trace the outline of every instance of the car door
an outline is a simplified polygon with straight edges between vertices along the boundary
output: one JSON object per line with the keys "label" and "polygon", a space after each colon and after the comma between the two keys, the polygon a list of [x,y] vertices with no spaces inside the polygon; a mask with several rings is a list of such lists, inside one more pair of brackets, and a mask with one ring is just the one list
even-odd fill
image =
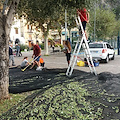
{"label": "car door", "polygon": [[109,58],[112,58],[114,53],[112,48],[110,44],[107,43],[106,46],[107,46],[107,50],[109,55]]}

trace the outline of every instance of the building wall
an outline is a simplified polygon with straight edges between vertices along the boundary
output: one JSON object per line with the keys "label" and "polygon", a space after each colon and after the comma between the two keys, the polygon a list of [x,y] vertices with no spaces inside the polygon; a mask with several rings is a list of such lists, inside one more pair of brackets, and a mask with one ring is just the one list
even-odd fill
{"label": "building wall", "polygon": [[15,42],[17,38],[18,40],[19,38],[20,44],[29,45],[29,41],[32,41],[36,43],[36,40],[38,40],[40,44],[42,40],[42,34],[41,30],[40,32],[37,32],[35,28],[37,27],[31,25],[30,26],[28,22],[27,24],[27,21],[23,18],[19,19],[16,17],[14,17],[13,25],[11,27],[10,35],[10,39],[13,43],[13,46],[15,46]]}
{"label": "building wall", "polygon": [[13,43],[13,46],[15,46],[15,42],[17,38],[20,42],[20,44],[25,44],[24,33],[20,30],[24,28],[21,28],[24,26],[22,25],[21,24],[21,20],[16,18],[15,16],[14,18],[13,25],[11,27],[10,35],[10,39]]}

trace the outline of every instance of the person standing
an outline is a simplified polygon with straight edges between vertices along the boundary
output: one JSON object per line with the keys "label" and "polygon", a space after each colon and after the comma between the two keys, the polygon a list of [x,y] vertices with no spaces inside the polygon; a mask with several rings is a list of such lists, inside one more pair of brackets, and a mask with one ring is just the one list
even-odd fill
{"label": "person standing", "polygon": [[70,64],[71,52],[71,46],[69,40],[65,41],[65,52],[68,65]]}
{"label": "person standing", "polygon": [[20,56],[20,47],[16,42],[16,47],[17,51],[16,52],[16,56]]}
{"label": "person standing", "polygon": [[55,45],[53,41],[51,43],[51,47],[54,53],[54,51]]}
{"label": "person standing", "polygon": [[13,52],[13,48],[12,50],[13,45],[11,43],[9,46],[9,67],[11,63],[12,60],[12,66],[15,66],[14,57]]}
{"label": "person standing", "polygon": [[35,62],[34,60],[33,64],[30,69],[32,69],[35,65],[36,63],[37,65],[38,66],[36,70],[42,70],[41,66],[40,68],[40,63],[41,51],[41,47],[40,49],[39,45],[36,44],[36,46],[32,41],[31,44],[33,47],[33,52],[32,59],[34,56]]}
{"label": "person standing", "polygon": [[89,21],[89,14],[86,9],[87,8],[83,8],[81,9],[77,9],[77,13],[81,20],[82,24],[86,37],[87,40],[86,30],[85,32],[86,26],[86,25]]}

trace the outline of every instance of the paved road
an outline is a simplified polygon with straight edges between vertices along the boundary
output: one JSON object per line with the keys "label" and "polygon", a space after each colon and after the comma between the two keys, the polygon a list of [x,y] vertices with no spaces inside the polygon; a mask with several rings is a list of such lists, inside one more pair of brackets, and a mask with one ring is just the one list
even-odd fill
{"label": "paved road", "polygon": [[[45,63],[45,67],[50,68],[67,68],[68,66],[66,61],[66,57],[64,53],[52,53],[51,51],[49,56],[44,56],[44,51],[42,51],[42,58],[44,59]],[[97,72],[97,73],[106,72],[111,72],[115,74],[120,73],[120,55],[116,55],[115,58],[115,60],[114,60],[109,61],[109,63],[101,63],[100,62],[99,67],[95,67]],[[30,61],[32,55],[32,51],[29,51],[21,53],[24,55],[21,57],[15,57],[15,63],[16,65],[20,65],[22,61],[22,59],[26,56],[27,56],[29,61]],[[75,69],[78,69],[84,71],[90,72],[89,67],[79,67],[76,65],[75,64]],[[81,57],[83,57],[82,55]]]}

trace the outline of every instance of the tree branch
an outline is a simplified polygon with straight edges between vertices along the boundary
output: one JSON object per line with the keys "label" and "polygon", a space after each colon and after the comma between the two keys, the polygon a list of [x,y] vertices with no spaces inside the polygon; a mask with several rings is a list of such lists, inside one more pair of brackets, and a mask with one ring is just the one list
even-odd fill
{"label": "tree branch", "polygon": [[13,0],[10,6],[9,10],[7,14],[7,24],[10,26],[12,23],[12,19],[13,21],[14,14],[18,6],[20,0]]}

